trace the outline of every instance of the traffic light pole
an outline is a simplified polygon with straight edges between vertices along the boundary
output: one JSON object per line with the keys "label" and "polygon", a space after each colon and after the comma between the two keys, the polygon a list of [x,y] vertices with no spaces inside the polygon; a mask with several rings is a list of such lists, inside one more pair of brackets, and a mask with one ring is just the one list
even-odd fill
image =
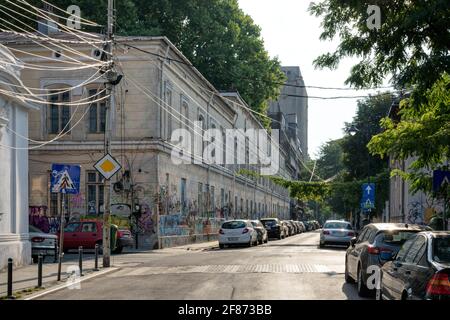
{"label": "traffic light pole", "polygon": [[[103,267],[105,268],[110,267],[110,224],[111,202],[111,185],[109,179],[104,179],[104,201],[103,224]],[[105,155],[111,154],[111,112],[114,101],[112,98],[112,85],[108,79],[109,72],[112,72],[109,68],[106,72],[107,83],[106,84],[106,93],[108,97],[106,101],[106,108],[105,134],[104,143]],[[114,20],[113,13],[113,0],[108,0],[107,23],[107,38],[106,51],[108,60],[112,60],[112,51],[113,29]]]}

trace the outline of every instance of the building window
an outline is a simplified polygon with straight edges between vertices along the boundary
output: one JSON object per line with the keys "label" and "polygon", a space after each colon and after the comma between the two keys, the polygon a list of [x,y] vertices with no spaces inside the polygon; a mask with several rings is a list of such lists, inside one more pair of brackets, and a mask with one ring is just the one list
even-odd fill
{"label": "building window", "polygon": [[172,133],[173,129],[172,124],[172,91],[168,84],[166,83],[165,97],[165,101],[166,105],[165,105],[167,116],[167,122],[166,126],[167,130],[167,134],[166,138],[170,140]]}
{"label": "building window", "polygon": [[103,184],[104,182],[103,178],[99,172],[93,171],[87,171],[86,184],[87,192],[86,190],[87,198],[86,196],[87,204],[87,213],[91,215],[97,215],[103,213],[104,196],[104,188]]}
{"label": "building window", "polygon": [[[89,116],[89,133],[105,133],[106,113],[106,107],[105,100],[101,101],[95,102],[90,105]],[[104,97],[104,93],[98,94],[101,90],[93,89],[88,89],[88,96],[91,97],[90,100],[96,100]]]}
{"label": "building window", "polygon": [[182,102],[181,109],[181,116],[180,114],[181,119],[180,119],[182,124],[183,123],[184,124],[184,128],[185,130],[189,130],[189,115],[188,104],[187,102],[183,100]]}
{"label": "building window", "polygon": [[214,214],[215,210],[215,187],[213,186],[212,185],[210,190],[211,196],[210,195],[211,202],[211,210]]}
{"label": "building window", "polygon": [[221,190],[221,195],[220,206],[222,210],[225,206],[226,200],[225,195],[225,191],[222,187]]}
{"label": "building window", "polygon": [[70,106],[62,105],[60,103],[69,102],[70,100],[70,96],[69,92],[59,93],[57,92],[62,90],[61,89],[57,90],[49,90],[49,99],[48,110],[49,114],[48,121],[48,133],[53,134],[57,134],[68,131],[70,128]]}
{"label": "building window", "polygon": [[198,209],[200,214],[202,213],[203,207],[203,185],[202,183],[198,183]]}
{"label": "building window", "polygon": [[182,213],[185,214],[187,213],[187,208],[186,191],[186,180],[187,179],[183,178],[181,180],[181,199]]}

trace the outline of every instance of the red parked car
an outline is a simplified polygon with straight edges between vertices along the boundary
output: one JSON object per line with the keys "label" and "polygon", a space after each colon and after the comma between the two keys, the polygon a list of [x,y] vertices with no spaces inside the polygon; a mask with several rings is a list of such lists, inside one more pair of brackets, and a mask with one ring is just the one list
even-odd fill
{"label": "red parked car", "polygon": [[[82,221],[71,222],[64,228],[64,251],[72,249],[77,249],[80,245],[85,249],[94,249],[96,244],[102,245],[103,233],[102,222],[94,220]],[[132,247],[134,243],[130,230],[117,230],[116,235],[116,243],[110,246],[114,253],[121,253],[124,247]]]}

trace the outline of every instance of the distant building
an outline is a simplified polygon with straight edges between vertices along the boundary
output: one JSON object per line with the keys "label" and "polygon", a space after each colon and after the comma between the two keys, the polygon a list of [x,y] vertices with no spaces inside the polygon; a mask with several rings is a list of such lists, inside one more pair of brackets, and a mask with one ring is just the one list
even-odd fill
{"label": "distant building", "polygon": [[270,103],[269,114],[274,120],[283,122],[287,136],[299,145],[303,159],[306,159],[308,155],[308,99],[304,81],[299,66],[285,66],[281,68],[287,78],[286,84],[282,89],[281,94],[278,100]]}
{"label": "distant building", "polygon": [[8,258],[12,258],[15,266],[31,263],[31,245],[29,240],[28,219],[28,128],[28,111],[34,107],[14,95],[22,91],[20,78],[21,62],[5,47],[0,44],[0,88],[3,92],[0,92],[0,270],[6,268]]}
{"label": "distant building", "polygon": [[[302,168],[302,162],[308,158],[308,99],[304,81],[299,66],[285,66],[281,68],[287,78],[286,84],[282,88],[280,97],[277,101],[273,101],[270,105],[268,114],[272,119],[271,128],[280,130],[280,148],[284,153],[284,162],[281,166],[281,175],[288,179],[294,180],[298,180],[300,172]],[[290,206],[290,214],[293,219],[306,219],[304,213],[304,205],[295,199],[291,199]]]}

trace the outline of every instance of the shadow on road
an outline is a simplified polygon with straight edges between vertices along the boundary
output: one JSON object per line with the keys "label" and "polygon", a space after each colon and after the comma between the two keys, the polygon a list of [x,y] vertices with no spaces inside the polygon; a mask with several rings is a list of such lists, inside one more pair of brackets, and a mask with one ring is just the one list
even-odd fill
{"label": "shadow on road", "polygon": [[320,250],[330,250],[341,251],[345,251],[347,250],[347,246],[327,246],[320,248],[317,244],[316,247]]}
{"label": "shadow on road", "polygon": [[344,283],[342,287],[342,292],[346,295],[347,299],[352,300],[373,300],[369,298],[364,298],[359,296],[357,290],[356,284]]}

